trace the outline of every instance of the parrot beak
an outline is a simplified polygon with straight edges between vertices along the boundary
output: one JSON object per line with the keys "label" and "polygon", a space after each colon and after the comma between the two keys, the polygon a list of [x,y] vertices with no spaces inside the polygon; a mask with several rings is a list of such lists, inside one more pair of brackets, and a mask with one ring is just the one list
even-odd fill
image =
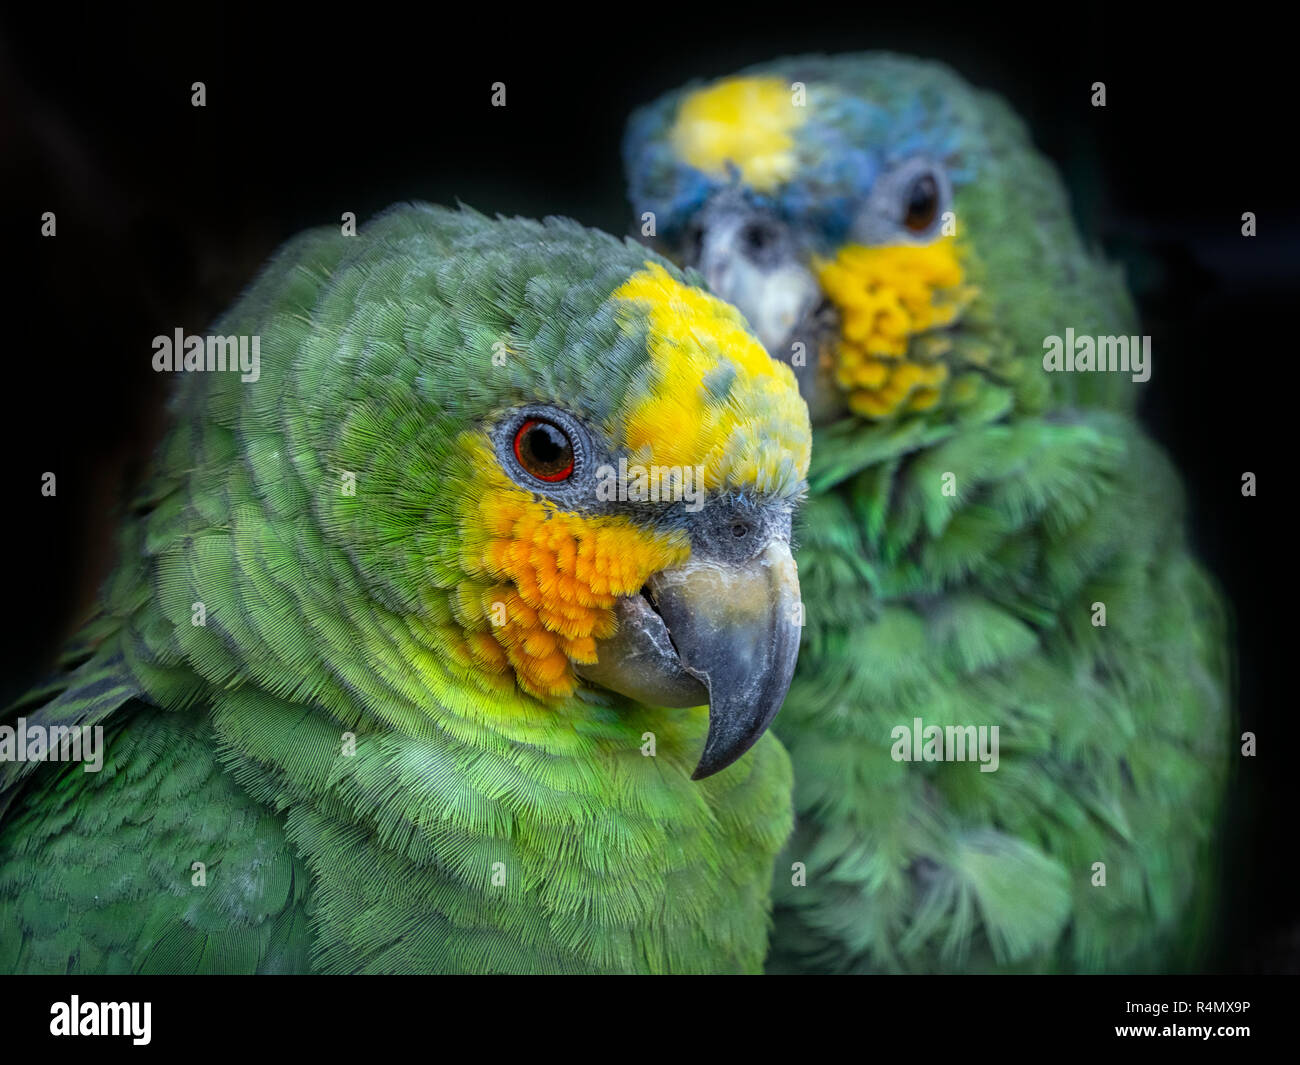
{"label": "parrot beak", "polygon": [[702,274],[713,293],[738,308],[773,359],[791,366],[815,424],[839,414],[839,390],[833,386],[828,360],[822,358],[822,347],[839,333],[838,314],[830,304],[812,270],[808,252],[797,244],[787,226],[762,212],[731,204],[722,196],[719,206],[708,212],[706,230],[690,263]]}
{"label": "parrot beak", "polygon": [[742,756],[764,733],[782,704],[792,679],[799,648],[802,618],[797,569],[786,539],[773,539],[753,557],[742,562],[696,553],[684,564],[653,575],[642,593],[619,601],[619,632],[598,644],[598,664],[579,668],[584,678],[652,705],[687,706],[709,703],[709,726],[705,746],[692,778],[698,781],[725,768]]}
{"label": "parrot beak", "polygon": [[729,766],[748,750],[767,729],[783,702],[793,677],[801,636],[800,595],[796,566],[787,543],[774,540],[759,556],[742,566],[699,560],[659,573],[648,584],[657,612],[663,617],[685,671],[706,686],[709,696],[709,726],[706,744],[692,779],[700,780]]}
{"label": "parrot beak", "polygon": [[790,358],[792,343],[799,338],[800,329],[823,302],[821,287],[808,266],[804,252],[794,244],[785,226],[763,217],[732,209],[715,216],[692,264],[702,274],[712,292],[741,310],[753,331],[772,356],[780,360]]}

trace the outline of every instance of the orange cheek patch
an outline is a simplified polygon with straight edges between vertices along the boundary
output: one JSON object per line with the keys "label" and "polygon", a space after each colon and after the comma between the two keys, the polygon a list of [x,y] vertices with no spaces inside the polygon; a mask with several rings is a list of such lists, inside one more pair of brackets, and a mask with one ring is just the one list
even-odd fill
{"label": "orange cheek patch", "polygon": [[475,580],[457,597],[463,623],[476,630],[468,635],[469,649],[478,661],[497,672],[512,669],[521,689],[540,698],[559,698],[572,694],[578,684],[571,665],[596,661],[596,640],[612,635],[617,624],[613,610],[617,598],[637,593],[651,574],[684,560],[690,554],[686,535],[648,532],[624,518],[588,517],[561,511],[514,487],[486,487],[463,522],[465,571]]}

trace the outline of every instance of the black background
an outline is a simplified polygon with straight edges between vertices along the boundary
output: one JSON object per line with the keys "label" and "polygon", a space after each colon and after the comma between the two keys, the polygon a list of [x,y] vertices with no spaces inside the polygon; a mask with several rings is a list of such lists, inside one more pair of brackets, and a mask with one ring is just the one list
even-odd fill
{"label": "black background", "polygon": [[[348,11],[140,13],[43,6],[0,14],[0,233],[5,411],[1,439],[10,548],[0,694],[12,695],[40,674],[91,603],[112,558],[113,511],[162,431],[166,380],[150,371],[151,337],[177,328],[202,333],[285,237],[353,210],[360,221],[397,200],[463,201],[487,213],[562,214],[620,233],[628,228],[618,147],[628,111],[681,82],[789,53],[883,48],[946,60],[978,85],[1002,92],[1028,121],[1040,148],[1063,169],[1083,231],[1126,265],[1154,351],[1142,414],[1185,473],[1193,540],[1235,606],[1242,727],[1259,733],[1259,756],[1240,764],[1222,866],[1228,893],[1221,970],[1300,968],[1300,916],[1290,854],[1296,843],[1291,763],[1297,751],[1292,656],[1295,555],[1285,481],[1297,421],[1294,326],[1300,264],[1292,140],[1295,57],[1285,54],[1285,30],[1246,10],[1197,27],[1125,7],[1074,5],[1024,10],[969,4],[858,5],[846,14],[791,4],[776,10],[688,5],[552,10],[526,17],[494,4],[417,15],[366,5]],[[40,237],[40,213],[57,212],[58,237]],[[40,475],[58,473],[58,497],[40,497]],[[507,83],[508,107],[489,106],[492,82]],[[1258,475],[1259,497],[1241,497],[1242,472]],[[1093,81],[1107,83],[1107,108],[1089,105]],[[207,108],[191,107],[191,82],[206,82]],[[1241,214],[1256,212],[1259,236],[1241,236]]]}

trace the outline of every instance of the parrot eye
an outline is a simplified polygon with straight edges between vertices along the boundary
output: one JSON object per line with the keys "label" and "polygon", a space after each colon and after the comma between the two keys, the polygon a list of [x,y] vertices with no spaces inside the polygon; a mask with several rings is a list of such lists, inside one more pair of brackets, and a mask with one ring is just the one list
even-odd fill
{"label": "parrot eye", "polygon": [[905,211],[903,221],[908,230],[918,233],[925,232],[932,224],[936,216],[939,203],[939,189],[934,176],[926,172],[911,182],[905,195]]}
{"label": "parrot eye", "polygon": [[524,421],[515,433],[513,444],[514,455],[520,466],[531,475],[545,482],[554,483],[568,479],[573,472],[575,464],[575,453],[573,444],[567,433],[560,426],[548,421],[534,418]]}
{"label": "parrot eye", "polygon": [[850,236],[854,242],[871,246],[895,243],[928,242],[939,235],[936,231],[943,213],[952,203],[952,187],[943,164],[927,156],[917,155],[893,165],[880,176],[852,223]]}

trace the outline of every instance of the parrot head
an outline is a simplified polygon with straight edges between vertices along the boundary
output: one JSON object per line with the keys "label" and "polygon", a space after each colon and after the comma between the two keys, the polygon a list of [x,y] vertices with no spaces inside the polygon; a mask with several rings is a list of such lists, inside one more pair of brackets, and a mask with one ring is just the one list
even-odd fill
{"label": "parrot head", "polygon": [[[318,487],[310,507],[334,563],[304,577],[338,583],[337,569],[352,570],[364,593],[351,599],[342,621],[379,678],[361,677],[350,685],[381,716],[392,711],[392,691],[460,712],[475,721],[600,712],[622,697],[653,708],[709,705],[709,727],[697,779],[727,767],[758,739],[780,706],[793,674],[801,624],[798,580],[790,549],[790,518],[803,490],[811,446],[807,412],[790,369],[773,363],[734,309],[702,291],[644,248],[564,221],[489,220],[476,214],[417,205],[390,210],[353,237],[310,233],[281,254],[307,260],[287,275],[294,299],[269,300],[255,287],[224,331],[267,304],[276,308],[267,321],[248,323],[262,334],[262,377],[255,387],[228,384],[204,391],[212,414],[245,441],[256,495],[287,506],[280,484],[285,460]],[[333,261],[302,250],[325,241]]]}
{"label": "parrot head", "polygon": [[782,59],[712,83],[687,86],[638,111],[630,121],[623,149],[630,193],[642,233],[676,261],[699,270],[714,293],[738,306],[773,357],[792,365],[817,422],[849,412],[873,424],[890,424],[908,415],[953,420],[991,385],[1042,391],[1041,378],[1027,374],[1005,327],[1016,315],[994,315],[989,300],[1003,262],[991,263],[987,252],[996,245],[1011,247],[1046,207],[1059,208],[1056,186],[1034,178],[1018,186],[1013,162],[1029,143],[1020,124],[996,98],[977,92],[939,64],[880,54]]}

